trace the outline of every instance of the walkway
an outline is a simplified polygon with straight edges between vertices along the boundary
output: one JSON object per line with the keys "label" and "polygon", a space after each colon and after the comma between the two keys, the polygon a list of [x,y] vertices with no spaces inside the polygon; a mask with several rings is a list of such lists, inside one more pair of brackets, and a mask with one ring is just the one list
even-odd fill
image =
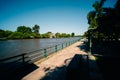
{"label": "walkway", "polygon": [[[22,78],[22,80],[65,80],[65,71],[66,67],[75,54],[87,54],[87,53],[81,50],[78,46],[82,45],[84,43],[80,42],[77,42],[68,47],[63,49],[63,50],[58,51],[58,52],[53,54],[49,56],[45,59],[43,59],[34,63],[34,64],[38,66],[39,68],[30,73]],[[89,74],[94,75],[95,75],[97,70],[98,73],[98,67],[97,69],[95,64],[94,66],[90,66],[93,72]],[[93,56],[89,58],[91,59],[96,59],[93,57]],[[90,64],[94,64],[93,62],[91,63],[90,61]],[[96,77],[100,77],[102,76],[98,76]],[[95,80],[97,80],[96,78]]]}

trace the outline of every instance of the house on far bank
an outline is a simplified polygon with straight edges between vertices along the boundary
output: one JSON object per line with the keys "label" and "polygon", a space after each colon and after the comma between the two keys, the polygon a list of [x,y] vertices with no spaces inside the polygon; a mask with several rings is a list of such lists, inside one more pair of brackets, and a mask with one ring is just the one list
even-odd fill
{"label": "house on far bank", "polygon": [[50,38],[56,38],[55,34],[53,33],[51,33]]}
{"label": "house on far bank", "polygon": [[48,32],[49,36],[49,38],[56,38],[55,34],[51,32]]}

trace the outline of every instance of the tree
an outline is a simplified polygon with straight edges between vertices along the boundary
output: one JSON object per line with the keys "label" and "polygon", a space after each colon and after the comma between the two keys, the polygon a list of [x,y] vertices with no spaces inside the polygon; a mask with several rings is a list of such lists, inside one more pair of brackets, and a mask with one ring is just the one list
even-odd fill
{"label": "tree", "polygon": [[60,37],[65,38],[70,37],[70,34],[62,33],[61,33]]}
{"label": "tree", "polygon": [[102,15],[102,9],[103,11],[102,6],[103,5],[105,0],[101,0],[101,2],[95,1],[95,2],[92,6],[94,7],[95,11],[91,11],[87,14],[88,24],[90,25],[89,28],[98,28],[96,27],[100,26],[98,21],[100,17],[101,19]]}
{"label": "tree", "polygon": [[120,10],[120,0],[117,1],[114,8],[109,8],[111,7],[107,8],[108,7],[103,8],[102,6],[106,0],[101,0],[100,2],[96,1],[93,5],[93,6],[95,10],[88,13],[87,17],[89,26],[89,28],[96,28],[92,34],[92,38],[93,37],[97,39],[105,38],[107,40],[111,40],[115,39],[117,41],[120,37],[120,31],[119,33],[120,29],[120,26],[119,28],[120,24],[120,14],[119,16]]}
{"label": "tree", "polygon": [[88,37],[88,31],[85,31],[83,37],[89,38]]}
{"label": "tree", "polygon": [[31,38],[31,34],[27,33],[23,33],[25,34],[22,34],[22,38],[24,39],[28,39]]}
{"label": "tree", "polygon": [[8,36],[8,39],[22,39],[23,38],[23,34],[20,32],[13,32],[12,34]]}
{"label": "tree", "polygon": [[42,39],[43,38],[49,38],[49,36],[50,38],[49,33],[45,33],[40,35]]}
{"label": "tree", "polygon": [[87,14],[88,24],[91,24],[91,21],[95,18],[96,12],[95,11],[91,11]]}
{"label": "tree", "polygon": [[58,32],[55,34],[56,38],[60,38],[60,33]]}
{"label": "tree", "polygon": [[103,26],[102,25],[101,21],[104,15],[102,5],[103,7],[103,5],[106,0],[101,0],[100,2],[96,1],[94,1],[96,2],[92,5],[95,10],[94,11],[90,11],[87,15],[88,22],[89,26],[89,28],[95,28],[96,30],[97,31],[93,30],[94,32],[93,34],[92,32],[92,37],[96,38],[100,38],[100,36],[101,32],[99,28]]}
{"label": "tree", "polygon": [[5,37],[7,37],[13,33],[12,31],[8,30],[6,30],[4,34]]}
{"label": "tree", "polygon": [[31,33],[32,31],[30,27],[23,26],[19,26],[18,28],[17,26],[17,32],[26,33]]}
{"label": "tree", "polygon": [[40,26],[36,24],[37,25],[34,25],[33,29],[32,27],[33,31],[37,34],[39,34],[39,32]]}
{"label": "tree", "polygon": [[75,35],[74,31],[72,34],[71,32],[71,37],[74,37]]}
{"label": "tree", "polygon": [[1,29],[0,30],[0,38],[3,38],[4,36],[5,31]]}

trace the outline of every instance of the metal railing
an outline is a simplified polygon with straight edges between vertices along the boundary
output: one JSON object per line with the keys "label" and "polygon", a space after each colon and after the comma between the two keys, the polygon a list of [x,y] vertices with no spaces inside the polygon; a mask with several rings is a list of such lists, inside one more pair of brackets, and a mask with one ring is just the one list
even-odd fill
{"label": "metal railing", "polygon": [[72,41],[66,42],[52,46],[47,48],[34,51],[33,52],[25,53],[18,55],[3,59],[0,60],[0,68],[6,66],[10,65],[9,66],[9,68],[14,66],[15,65],[19,65],[17,66],[21,65],[25,65],[27,63],[32,63],[41,59],[41,58],[45,58],[49,55],[60,50],[65,48],[65,47],[69,46],[74,43],[80,40],[81,39],[77,39]]}

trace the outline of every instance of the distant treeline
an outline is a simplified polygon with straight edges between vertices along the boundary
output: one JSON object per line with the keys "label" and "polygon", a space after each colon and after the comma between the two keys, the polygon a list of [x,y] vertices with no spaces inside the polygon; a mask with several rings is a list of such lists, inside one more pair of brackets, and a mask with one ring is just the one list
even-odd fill
{"label": "distant treeline", "polygon": [[39,25],[34,25],[32,28],[32,30],[30,27],[22,26],[18,26],[16,31],[12,32],[14,31],[7,30],[4,30],[0,29],[0,39],[23,39],[36,38],[40,38],[39,29],[40,29]]}
{"label": "distant treeline", "polygon": [[74,37],[75,35],[75,33],[68,34],[64,33],[58,33],[60,32],[55,33],[55,34],[51,32],[47,32],[43,34],[40,34],[39,32],[40,26],[36,24],[36,26],[35,24],[32,28],[25,26],[18,26],[16,30],[17,31],[12,32],[14,31],[6,30],[4,30],[0,29],[0,39],[27,39],[42,38],[61,38]]}

